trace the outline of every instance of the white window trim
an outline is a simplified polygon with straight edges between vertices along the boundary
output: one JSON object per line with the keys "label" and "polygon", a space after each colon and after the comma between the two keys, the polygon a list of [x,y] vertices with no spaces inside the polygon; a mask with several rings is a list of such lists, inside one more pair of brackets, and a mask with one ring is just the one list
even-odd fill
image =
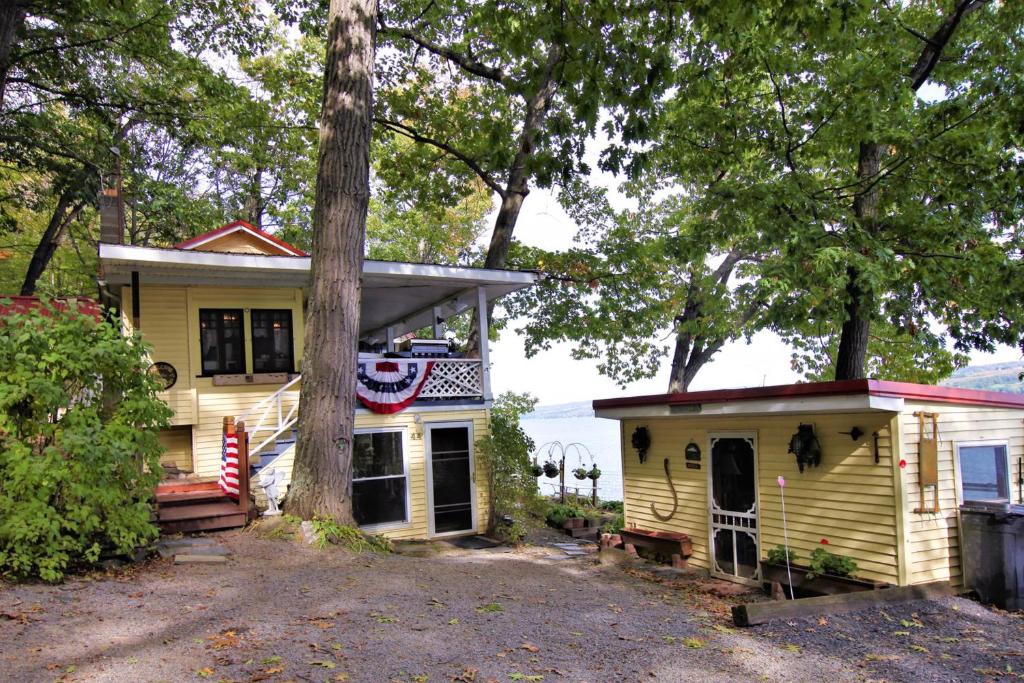
{"label": "white window trim", "polygon": [[[387,427],[385,428],[360,428],[353,431],[353,435],[384,433],[400,433],[402,436],[401,440],[404,476],[406,480],[405,513],[405,519],[402,521],[360,526],[363,531],[373,533],[409,528],[412,524],[411,513],[411,491],[409,457],[408,430],[403,427]],[[353,478],[353,484],[357,481],[370,481],[388,478],[397,478],[397,475],[390,475],[386,477],[370,477],[358,479]]]}
{"label": "white window trim", "polygon": [[1008,495],[1007,502],[1013,503],[1012,470],[1009,444],[1008,440],[982,440],[980,441],[966,441],[954,443],[954,479],[958,506],[964,504],[964,498],[962,488],[962,481],[960,455],[960,448],[984,447],[988,446],[1003,447],[1006,461],[1006,488]]}
{"label": "white window trim", "polygon": [[[478,491],[476,483],[475,456],[475,424],[470,420],[440,422],[427,422],[423,424],[427,493],[428,538],[442,538],[450,536],[470,535],[478,532],[479,527],[478,508]],[[471,529],[440,533],[435,533],[433,493],[432,461],[433,457],[431,433],[434,428],[466,428],[468,433],[469,467],[472,525]]]}

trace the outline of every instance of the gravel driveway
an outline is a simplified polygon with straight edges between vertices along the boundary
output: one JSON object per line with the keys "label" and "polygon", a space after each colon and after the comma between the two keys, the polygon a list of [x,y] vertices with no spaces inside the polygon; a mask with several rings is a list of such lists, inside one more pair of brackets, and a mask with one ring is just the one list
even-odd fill
{"label": "gravel driveway", "polygon": [[62,587],[0,585],[0,679],[14,681],[476,681],[822,681],[914,681],[1007,680],[1024,670],[1024,633],[1019,617],[991,611],[964,599],[949,599],[739,630],[731,626],[729,597],[719,596],[717,582],[667,582],[617,567],[601,567],[590,558],[567,558],[548,547],[513,552],[465,551],[432,557],[356,555],[334,548],[321,552],[289,540],[266,540],[245,532],[227,532],[217,537],[235,553],[226,565],[175,565],[163,560],[117,575],[74,579]]}

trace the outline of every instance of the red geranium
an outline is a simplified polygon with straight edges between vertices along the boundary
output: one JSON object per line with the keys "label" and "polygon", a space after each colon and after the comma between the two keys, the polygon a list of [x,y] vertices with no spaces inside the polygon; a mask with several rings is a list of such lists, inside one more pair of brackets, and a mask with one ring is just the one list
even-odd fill
{"label": "red geranium", "polygon": [[823,545],[828,545],[829,543],[828,539],[826,538],[822,538],[820,542]]}

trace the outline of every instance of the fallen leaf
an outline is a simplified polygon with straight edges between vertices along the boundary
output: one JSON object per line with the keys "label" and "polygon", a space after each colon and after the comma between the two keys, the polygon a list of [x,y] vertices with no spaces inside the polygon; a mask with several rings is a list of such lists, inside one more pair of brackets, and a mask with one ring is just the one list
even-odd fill
{"label": "fallen leaf", "polygon": [[539,647],[533,644],[528,642],[524,642],[520,647],[522,649],[532,653],[535,653],[540,651]]}

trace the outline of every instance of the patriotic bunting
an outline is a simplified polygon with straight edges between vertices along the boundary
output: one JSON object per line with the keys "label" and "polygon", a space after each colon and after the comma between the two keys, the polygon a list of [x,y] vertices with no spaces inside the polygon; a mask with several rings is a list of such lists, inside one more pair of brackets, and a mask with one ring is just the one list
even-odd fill
{"label": "patriotic bunting", "polygon": [[357,395],[361,402],[372,412],[382,414],[390,414],[399,412],[413,403],[420,393],[434,365],[434,361],[418,360],[361,360],[358,365],[357,378]]}

